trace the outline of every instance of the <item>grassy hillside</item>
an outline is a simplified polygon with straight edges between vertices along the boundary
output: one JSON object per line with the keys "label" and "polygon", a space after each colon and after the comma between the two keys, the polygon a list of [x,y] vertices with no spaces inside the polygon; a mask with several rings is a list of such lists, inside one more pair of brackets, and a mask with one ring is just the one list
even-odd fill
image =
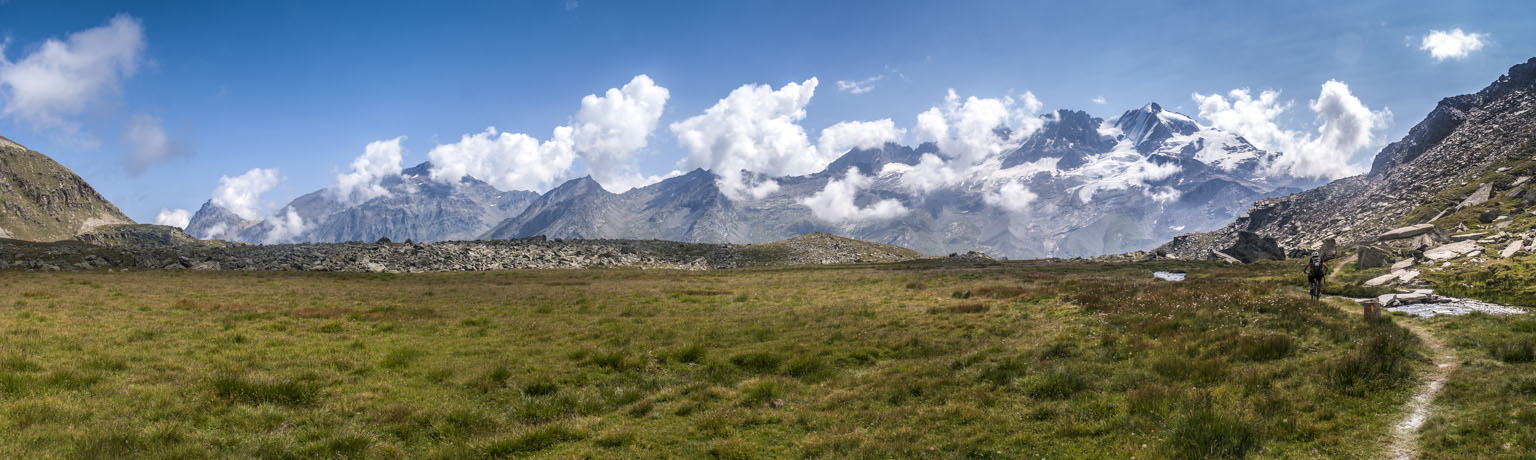
{"label": "grassy hillside", "polygon": [[[486,272],[418,275],[212,272],[0,273],[0,458],[868,458],[1373,458],[1423,364],[1420,343],[1390,320],[1370,325],[1336,307],[1305,300],[1291,265],[1131,264],[1127,265],[1012,263],[989,267],[925,262],[920,264],[695,272],[624,270]],[[1191,271],[1184,283],[1154,281],[1150,272],[1173,268]]]}

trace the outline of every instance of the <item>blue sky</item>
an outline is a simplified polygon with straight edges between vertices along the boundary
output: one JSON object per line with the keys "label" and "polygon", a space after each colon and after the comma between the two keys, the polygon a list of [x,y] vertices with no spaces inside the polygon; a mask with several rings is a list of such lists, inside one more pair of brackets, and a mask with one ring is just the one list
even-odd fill
{"label": "blue sky", "polygon": [[[1325,81],[1338,80],[1368,109],[1392,112],[1369,148],[1347,153],[1351,165],[1365,165],[1381,144],[1398,139],[1443,97],[1478,90],[1514,64],[1536,56],[1535,2],[799,2],[609,2],[600,0],[461,3],[435,2],[70,2],[0,0],[0,26],[6,62],[21,63],[51,39],[67,43],[73,33],[112,26],[114,16],[136,21],[143,46],[105,82],[75,106],[30,113],[16,108],[0,115],[0,134],[49,155],[79,173],[135,220],[151,223],[162,208],[196,209],[226,177],[255,168],[277,168],[278,185],[260,198],[271,206],[335,183],[370,142],[398,138],[405,167],[427,160],[429,150],[491,127],[547,140],[557,126],[571,124],[584,96],[620,87],[642,73],[669,92],[653,133],[626,161],[640,175],[667,174],[688,153],[669,126],[700,114],[743,85],[819,82],[798,123],[813,142],[821,129],[842,121],[891,119],[897,129],[912,130],[917,114],[944,103],[947,91],[990,99],[1031,94],[1048,110],[1073,107],[1106,118],[1151,101],[1195,117],[1199,111],[1191,94],[1225,94],[1232,89],[1273,90],[1292,105],[1272,119],[1280,128],[1306,134],[1318,128],[1309,104]],[[1436,58],[1421,44],[1432,29],[1476,34],[1479,46],[1461,56]],[[143,120],[165,133],[164,154],[139,164],[129,160],[136,139],[127,134]],[[17,105],[18,88],[0,83],[0,104]],[[839,90],[837,83],[872,79],[862,94]],[[565,175],[584,174],[580,160]]]}

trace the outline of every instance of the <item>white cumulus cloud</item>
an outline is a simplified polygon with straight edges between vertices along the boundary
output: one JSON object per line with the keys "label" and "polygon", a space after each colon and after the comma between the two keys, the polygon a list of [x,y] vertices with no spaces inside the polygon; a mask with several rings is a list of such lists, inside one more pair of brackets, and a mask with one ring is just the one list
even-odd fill
{"label": "white cumulus cloud", "polygon": [[211,200],[213,204],[228,210],[246,220],[259,220],[262,214],[260,198],[262,194],[276,187],[278,180],[278,171],[273,169],[254,168],[239,176],[234,177],[224,176],[220,177],[220,185],[214,190]]}
{"label": "white cumulus cloud", "polygon": [[723,194],[733,200],[760,199],[778,189],[776,177],[810,174],[821,170],[840,156],[855,148],[877,148],[888,142],[898,142],[907,134],[889,119],[870,121],[844,121],[823,129],[814,146],[810,141],[805,129],[797,123],[806,118],[806,109],[820,81],[813,77],[800,83],[788,83],[776,90],[768,85],[742,85],[701,114],[669,125],[679,143],[689,153],[680,164],[686,169],[697,168],[708,169],[720,177],[718,184]]}
{"label": "white cumulus cloud", "polygon": [[985,191],[983,195],[983,201],[989,205],[1001,208],[1010,213],[1022,213],[1028,209],[1028,205],[1034,201],[1039,196],[1027,188],[1024,184],[1014,180],[1010,180],[997,187]]}
{"label": "white cumulus cloud", "polygon": [[669,176],[644,176],[635,172],[629,156],[647,145],[648,138],[655,128],[670,94],[646,75],[637,75],[621,88],[609,88],[603,95],[589,94],[582,99],[580,108],[569,125],[555,127],[549,140],[541,141],[527,134],[500,132],[493,126],[480,133],[464,135],[458,143],[439,145],[427,154],[433,165],[430,177],[443,182],[455,182],[467,176],[485,181],[502,190],[546,190],[559,181],[566,179],[575,159],[581,157],[595,180],[619,191],[657,181]]}
{"label": "white cumulus cloud", "polygon": [[602,97],[591,93],[582,99],[580,109],[575,117],[572,136],[575,151],[585,162],[594,179],[617,192],[621,192],[638,184],[644,184],[651,179],[635,173],[628,157],[647,145],[647,139],[654,130],[670,95],[666,88],[656,85],[650,77],[642,74],[635,77],[621,88],[610,88]]}
{"label": "white cumulus cloud", "polygon": [[1002,98],[979,98],[972,96],[963,100],[951,89],[942,106],[932,108],[918,115],[915,130],[920,140],[936,142],[941,155],[966,167],[1015,148],[1027,137],[1043,126],[1044,121],[1036,114],[1044,105],[1031,93],[1027,92],[1020,97],[1006,96]]}
{"label": "white cumulus cloud", "polygon": [[121,80],[136,73],[145,45],[142,23],[132,16],[121,14],[112,18],[106,25],[73,33],[66,40],[48,39],[34,52],[14,62],[5,58],[4,45],[0,46],[0,100],[3,104],[0,114],[29,122],[38,127],[56,130],[88,146],[93,146],[98,142],[68,118],[81,112],[120,90]]}
{"label": "white cumulus cloud", "polygon": [[[880,173],[897,175],[900,184],[913,191],[924,194],[971,180],[989,181],[995,178],[1024,172],[1022,168],[1002,175],[1000,155],[1016,149],[1025,139],[1043,126],[1044,120],[1035,114],[1044,106],[1030,91],[1018,97],[986,98],[970,97],[962,99],[951,88],[941,106],[932,107],[918,115],[914,131],[918,140],[935,142],[939,154],[924,154],[916,165],[888,164]],[[1052,170],[1057,159],[1050,158],[1047,163]]]}
{"label": "white cumulus cloud", "polygon": [[452,183],[468,176],[482,180],[501,190],[546,190],[565,176],[576,156],[571,138],[572,130],[569,126],[556,127],[550,140],[541,142],[527,134],[500,132],[493,126],[479,133],[465,134],[458,143],[438,145],[427,154],[433,166],[429,175],[435,180]]}
{"label": "white cumulus cloud", "polygon": [[162,208],[156,217],[155,221],[157,225],[165,225],[184,229],[189,224],[192,214],[189,210],[183,209],[170,209]]}
{"label": "white cumulus cloud", "polygon": [[405,137],[401,136],[393,139],[374,141],[365,146],[365,152],[351,162],[351,171],[336,175],[336,184],[330,190],[336,200],[345,203],[361,203],[377,197],[387,195],[388,191],[379,182],[386,177],[399,175],[402,170],[401,164],[403,153],[401,143]]}
{"label": "white cumulus cloud", "polygon": [[742,169],[774,176],[805,174],[816,171],[831,161],[810,145],[804,129],[797,123],[806,117],[805,108],[809,103],[819,82],[814,77],[801,83],[789,83],[776,90],[767,85],[745,85],[736,89],[701,114],[669,125],[679,142],[688,152],[684,165],[709,169],[722,176],[735,175]]}
{"label": "white cumulus cloud", "polygon": [[846,121],[837,123],[822,130],[816,145],[823,157],[835,159],[853,149],[866,149],[879,148],[890,142],[899,142],[905,134],[905,130],[896,127],[893,121],[887,118],[875,121]]}
{"label": "white cumulus cloud", "polygon": [[171,139],[165,132],[159,119],[149,114],[138,114],[131,117],[123,135],[123,140],[129,148],[129,155],[128,159],[129,171],[136,174],[143,171],[148,166],[171,158],[189,153],[182,143]]}
{"label": "white cumulus cloud", "polygon": [[1428,51],[1436,61],[1444,61],[1448,59],[1463,59],[1471,53],[1484,47],[1487,35],[1479,33],[1467,33],[1458,27],[1449,31],[1433,30],[1421,38],[1420,49]]}
{"label": "white cumulus cloud", "polygon": [[293,208],[285,208],[283,212],[263,220],[269,226],[269,230],[264,234],[263,244],[269,244],[285,243],[295,241],[307,228],[306,224]]}
{"label": "white cumulus cloud", "polygon": [[923,154],[916,165],[909,165],[895,162],[886,164],[880,173],[882,175],[894,175],[898,177],[901,184],[915,193],[924,194],[960,183],[966,178],[963,173],[950,167],[943,158],[933,154]]}
{"label": "white cumulus cloud", "polygon": [[843,180],[830,179],[822,190],[800,201],[802,205],[807,206],[818,219],[834,223],[853,223],[892,219],[906,215],[911,212],[896,199],[879,200],[865,207],[858,206],[855,202],[858,192],[869,187],[874,182],[872,178],[862,175],[857,168],[849,168]]}
{"label": "white cumulus cloud", "polygon": [[1372,110],[1353,95],[1346,83],[1330,80],[1321,85],[1319,96],[1307,104],[1315,116],[1315,134],[1281,128],[1274,120],[1292,106],[1290,101],[1281,102],[1279,92],[1263,91],[1256,99],[1247,88],[1232,90],[1226,95],[1192,95],[1199,107],[1199,115],[1214,127],[1241,135],[1256,146],[1279,155],[1268,167],[1269,174],[1282,174],[1296,177],[1333,179],[1359,173],[1362,168],[1357,165],[1356,155],[1383,142],[1382,135],[1392,115],[1389,109]]}

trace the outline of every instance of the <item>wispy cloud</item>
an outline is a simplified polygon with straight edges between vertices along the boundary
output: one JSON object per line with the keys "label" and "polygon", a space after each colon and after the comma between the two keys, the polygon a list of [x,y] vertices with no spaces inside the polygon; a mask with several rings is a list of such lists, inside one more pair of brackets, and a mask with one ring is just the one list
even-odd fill
{"label": "wispy cloud", "polygon": [[855,94],[864,94],[873,91],[876,86],[875,84],[885,78],[885,74],[880,74],[861,80],[856,81],[838,80],[835,83],[839,91]]}
{"label": "wispy cloud", "polygon": [[171,139],[165,132],[159,119],[149,114],[137,114],[130,118],[122,139],[129,149],[128,164],[130,173],[137,174],[152,164],[191,153],[183,142]]}
{"label": "wispy cloud", "polygon": [[1093,103],[1101,105],[1106,105],[1107,101],[1104,96],[1097,96],[1091,100]]}

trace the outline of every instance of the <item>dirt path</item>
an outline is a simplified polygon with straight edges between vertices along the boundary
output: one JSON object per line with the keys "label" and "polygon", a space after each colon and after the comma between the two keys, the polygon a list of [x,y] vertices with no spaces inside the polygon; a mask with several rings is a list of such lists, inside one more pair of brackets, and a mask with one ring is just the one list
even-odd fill
{"label": "dirt path", "polygon": [[[1431,413],[1431,405],[1435,397],[1443,387],[1449,375],[1456,369],[1458,362],[1445,348],[1442,343],[1424,328],[1410,319],[1396,322],[1414,334],[1424,343],[1432,363],[1430,369],[1423,374],[1423,381],[1410,400],[1404,407],[1403,416],[1394,426],[1390,440],[1386,448],[1387,458],[1394,460],[1410,460],[1418,458],[1418,431]],[[1327,279],[1331,282],[1344,265],[1353,262],[1356,256],[1351,257],[1338,261]],[[1351,313],[1358,314],[1358,310],[1346,309]]]}
{"label": "dirt path", "polygon": [[1345,258],[1340,260],[1335,263],[1327,278],[1327,282],[1333,282],[1338,273],[1341,271],[1342,267],[1348,264],[1353,263],[1357,260],[1358,256],[1359,255],[1353,254]]}
{"label": "dirt path", "polygon": [[1405,407],[1403,418],[1395,425],[1391,440],[1387,447],[1388,458],[1395,460],[1409,460],[1418,458],[1418,432],[1431,413],[1431,404],[1451,373],[1457,368],[1458,362],[1433,335],[1412,320],[1398,321],[1398,323],[1416,335],[1424,343],[1432,362],[1430,369],[1423,376],[1423,381]]}

